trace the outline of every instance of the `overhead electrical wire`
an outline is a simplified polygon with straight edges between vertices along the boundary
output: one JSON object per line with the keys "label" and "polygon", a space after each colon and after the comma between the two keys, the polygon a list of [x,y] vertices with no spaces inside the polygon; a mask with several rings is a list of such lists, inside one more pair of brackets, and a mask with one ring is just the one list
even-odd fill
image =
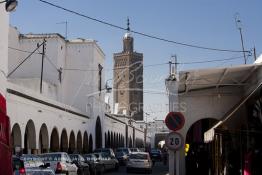
{"label": "overhead electrical wire", "polygon": [[[242,56],[235,56],[237,57],[233,57],[222,59],[208,60],[191,62],[180,62],[176,64],[194,64],[208,63],[215,62],[226,61],[239,59],[244,57]],[[171,64],[175,64],[176,63],[173,63]]]}
{"label": "overhead electrical wire", "polygon": [[[234,56],[236,57],[231,57],[222,59],[206,60],[201,61],[183,62],[179,62],[177,63],[171,62],[171,64],[176,64],[180,65],[179,64],[183,65],[190,64],[200,64],[207,63],[218,62],[234,60],[243,58],[243,56]],[[63,68],[63,70],[74,71],[100,71],[97,69],[88,69],[70,68]],[[163,63],[158,63],[154,64],[144,65],[143,68],[151,67],[155,67],[159,66],[166,65],[170,64],[169,62],[165,62]],[[9,49],[16,50],[22,52],[33,54],[37,54],[41,55],[43,53],[37,52],[39,53],[33,53],[29,51],[16,48],[12,47],[9,47]],[[131,66],[125,66],[123,67],[116,68],[110,69],[103,69],[106,71],[112,71],[121,69],[125,69]],[[60,71],[46,54],[45,56],[52,66],[58,71]],[[250,56],[249,54],[248,56]]]}
{"label": "overhead electrical wire", "polygon": [[[30,53],[31,55],[32,51],[29,51],[16,48],[10,46],[7,48],[14,50],[26,53]],[[43,53],[32,53],[35,54],[40,54],[41,55]]]}
{"label": "overhead electrical wire", "polygon": [[[141,32],[133,30],[129,30],[130,32],[143,36],[153,39],[154,39],[170,43],[183,46],[194,48],[206,50],[216,51],[227,52],[236,52],[240,53],[244,52],[246,53],[250,53],[250,51],[233,50],[227,49],[223,49],[207,47],[202,46],[198,45],[190,44],[182,42],[180,42],[163,38],[157,36],[151,35]],[[79,16],[86,18],[99,23],[115,28],[126,31],[127,29],[123,27],[101,20],[80,13],[63,7],[47,1],[43,0],[38,0],[41,2],[49,5],[76,15]]]}

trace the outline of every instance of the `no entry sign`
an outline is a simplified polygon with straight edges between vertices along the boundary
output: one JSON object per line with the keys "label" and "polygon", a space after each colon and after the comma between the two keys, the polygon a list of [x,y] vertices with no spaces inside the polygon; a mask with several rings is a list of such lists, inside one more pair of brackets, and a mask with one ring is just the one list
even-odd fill
{"label": "no entry sign", "polygon": [[180,112],[169,112],[165,119],[166,126],[171,130],[174,131],[180,130],[184,125],[185,121],[185,119],[182,113]]}

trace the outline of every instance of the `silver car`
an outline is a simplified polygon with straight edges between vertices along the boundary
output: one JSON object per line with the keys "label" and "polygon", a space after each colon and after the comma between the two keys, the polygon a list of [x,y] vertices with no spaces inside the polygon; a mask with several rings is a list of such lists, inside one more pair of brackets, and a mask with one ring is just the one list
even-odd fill
{"label": "silver car", "polygon": [[43,162],[48,163],[49,163],[51,168],[55,171],[56,174],[75,175],[77,175],[77,169],[78,169],[76,165],[74,164],[70,158],[67,153],[63,152],[56,152],[52,153],[46,153],[41,155]]}
{"label": "silver car", "polygon": [[151,161],[149,153],[143,152],[132,152],[129,157],[126,168],[126,172],[128,173],[132,171],[139,171],[146,172],[151,174],[152,172],[152,161]]}
{"label": "silver car", "polygon": [[12,158],[13,170],[13,174],[16,175],[55,175],[54,171],[42,162],[41,158],[35,155],[23,155],[21,156],[13,156]]}

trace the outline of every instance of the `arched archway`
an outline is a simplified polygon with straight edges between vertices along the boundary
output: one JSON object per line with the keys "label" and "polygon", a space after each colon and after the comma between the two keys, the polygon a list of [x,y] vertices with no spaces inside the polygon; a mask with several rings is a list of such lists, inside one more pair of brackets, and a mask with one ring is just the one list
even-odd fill
{"label": "arched archway", "polygon": [[88,153],[88,135],[86,131],[84,132],[83,145],[83,153]]}
{"label": "arched archway", "polygon": [[164,140],[165,140],[166,137],[168,133],[157,133],[155,134],[154,143],[154,148],[160,148],[159,145],[160,147],[159,143]]}
{"label": "arched archway", "polygon": [[82,153],[82,135],[80,131],[79,131],[77,135],[77,149],[78,153]]}
{"label": "arched archway", "polygon": [[46,125],[45,123],[43,124],[42,125],[40,129],[39,136],[39,149],[41,153],[44,153],[48,152],[49,144],[49,139],[48,130]]}
{"label": "arched archway", "polygon": [[132,148],[133,146],[132,139],[133,138],[129,137],[129,148]]}
{"label": "arched archway", "polygon": [[59,150],[59,135],[57,129],[58,128],[53,128],[51,135],[50,144],[50,150],[53,152],[58,152]]}
{"label": "arched archway", "polygon": [[114,138],[113,132],[111,130],[111,137],[110,135],[111,141],[110,139],[111,144],[111,148],[114,148],[115,143]]}
{"label": "arched archway", "polygon": [[96,120],[96,124],[95,135],[95,140],[96,148],[101,148],[102,146],[102,134],[101,121],[99,115]]}
{"label": "arched archway", "polygon": [[[187,132],[185,143],[189,148],[186,152],[187,156],[186,157],[186,173],[187,175],[196,173],[197,171],[199,174],[208,175],[210,170],[212,175],[213,174],[214,174],[211,170],[212,168],[211,167],[213,163],[208,161],[211,160],[215,160],[215,157],[211,157],[216,154],[214,154],[210,144],[204,143],[204,133],[208,130],[218,122],[218,120],[209,118],[205,118],[197,121],[191,125],[191,126]],[[199,160],[198,165],[199,168],[195,169],[192,163],[191,163],[193,159],[195,160]]]}
{"label": "arched archway", "polygon": [[124,147],[124,139],[125,141],[123,134],[121,137],[121,147]]}
{"label": "arched archway", "polygon": [[107,138],[108,142],[107,144],[109,148],[111,148],[111,140],[110,133],[109,130],[107,134],[108,140]]}
{"label": "arched archway", "polygon": [[34,151],[36,148],[36,135],[34,122],[31,120],[30,119],[27,123],[24,136],[24,153],[26,154],[30,153],[34,153]]}
{"label": "arched archway", "polygon": [[69,154],[74,153],[76,147],[75,146],[76,140],[75,139],[75,135],[73,131],[71,131],[69,139],[69,147],[68,152]]}
{"label": "arched archway", "polygon": [[93,152],[93,139],[91,134],[90,133],[89,140],[89,145],[88,143],[89,147],[89,152],[88,150],[89,153]]}
{"label": "arched archway", "polygon": [[104,135],[105,141],[104,139],[105,147],[106,148],[108,148],[107,141],[108,137],[107,139],[107,133],[106,132],[104,133],[105,137]]}
{"label": "arched archway", "polygon": [[116,136],[116,140],[117,140],[116,144],[116,148],[119,147],[119,134],[117,132]]}
{"label": "arched archway", "polygon": [[60,149],[62,152],[67,152],[68,150],[68,138],[67,133],[65,129],[63,129],[61,134]]}
{"label": "arched archway", "polygon": [[19,125],[18,124],[17,122],[16,125],[15,123],[12,129],[11,138],[11,140],[12,146],[14,150],[13,150],[15,153],[15,148],[17,147],[21,149],[22,147],[22,143],[21,130]]}
{"label": "arched archway", "polygon": [[116,133],[114,131],[113,137],[114,143],[113,148],[116,148],[117,142],[116,137]]}

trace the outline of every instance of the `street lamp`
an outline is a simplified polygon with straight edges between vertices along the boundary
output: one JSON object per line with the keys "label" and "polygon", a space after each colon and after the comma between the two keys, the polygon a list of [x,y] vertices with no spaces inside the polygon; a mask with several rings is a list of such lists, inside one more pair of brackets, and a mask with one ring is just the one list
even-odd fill
{"label": "street lamp", "polygon": [[2,3],[6,3],[5,7],[7,12],[11,12],[14,11],[18,3],[17,0],[6,0],[4,1],[0,1],[0,5]]}

